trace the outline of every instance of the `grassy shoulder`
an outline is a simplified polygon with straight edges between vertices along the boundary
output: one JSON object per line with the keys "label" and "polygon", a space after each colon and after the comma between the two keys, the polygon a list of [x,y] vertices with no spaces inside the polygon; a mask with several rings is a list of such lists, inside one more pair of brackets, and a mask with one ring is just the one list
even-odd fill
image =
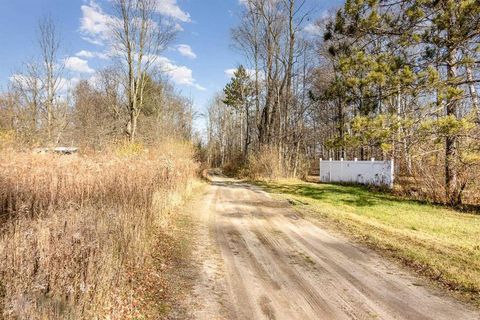
{"label": "grassy shoulder", "polygon": [[480,215],[466,214],[447,208],[401,199],[385,193],[373,192],[359,186],[346,186],[309,183],[296,180],[286,180],[277,182],[257,182],[256,184],[280,198],[287,199],[305,216],[323,222],[372,247],[398,259],[421,274],[470,299],[476,304],[480,304]]}
{"label": "grassy shoulder", "polygon": [[195,181],[189,197],[183,200],[181,204],[172,211],[163,227],[158,230],[152,251],[142,270],[134,276],[137,297],[139,314],[138,319],[188,319],[190,310],[189,299],[198,271],[193,263],[192,252],[196,234],[196,223],[191,214],[193,209],[205,191],[206,183],[202,181]]}

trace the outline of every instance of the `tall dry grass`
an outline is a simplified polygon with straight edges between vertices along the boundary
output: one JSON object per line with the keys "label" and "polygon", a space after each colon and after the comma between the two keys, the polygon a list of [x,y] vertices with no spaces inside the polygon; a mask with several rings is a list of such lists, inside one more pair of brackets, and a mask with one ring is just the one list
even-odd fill
{"label": "tall dry grass", "polygon": [[272,146],[266,146],[257,152],[250,154],[247,160],[246,166],[238,169],[239,172],[236,175],[254,180],[263,180],[272,181],[283,178],[306,178],[310,168],[310,164],[306,157],[298,153],[291,155],[285,159],[280,156],[278,149]]}
{"label": "tall dry grass", "polygon": [[273,147],[264,147],[259,151],[254,154],[250,154],[247,161],[248,165],[242,174],[247,177],[254,180],[260,180],[264,179],[269,180],[274,180],[285,176],[285,171],[279,158],[278,151]]}
{"label": "tall dry grass", "polygon": [[142,313],[133,283],[134,272],[148,262],[149,252],[155,244],[155,233],[169,221],[167,217],[189,191],[198,166],[193,160],[193,151],[187,144],[167,143],[148,150],[127,147],[115,150],[107,154],[94,156],[58,156],[9,152],[0,154],[0,315],[7,319],[89,319],[110,318],[115,319],[141,317]]}

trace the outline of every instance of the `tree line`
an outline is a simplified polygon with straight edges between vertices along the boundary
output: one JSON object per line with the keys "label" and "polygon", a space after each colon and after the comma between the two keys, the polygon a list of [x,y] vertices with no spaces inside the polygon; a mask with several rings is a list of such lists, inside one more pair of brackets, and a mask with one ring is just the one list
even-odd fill
{"label": "tree line", "polygon": [[304,9],[305,1],[283,0],[281,1],[245,1],[240,25],[231,31],[234,45],[244,53],[251,69],[247,69],[242,66],[236,71],[231,81],[214,101],[209,110],[209,147],[213,164],[222,165],[233,161],[241,163],[245,162],[249,154],[262,150],[274,154],[280,168],[291,168],[294,174],[300,166],[300,157],[306,148],[306,115],[313,102],[308,97],[309,75],[313,67],[309,42],[301,36],[304,21],[309,15]]}
{"label": "tree line", "polygon": [[37,53],[35,57],[23,63],[21,69],[12,76],[9,86],[0,96],[0,131],[13,133],[17,143],[26,146],[44,146],[73,145],[96,149],[101,149],[113,142],[126,140],[130,142],[152,142],[168,137],[186,139],[191,139],[193,132],[192,124],[193,120],[192,101],[182,96],[166,78],[164,68],[160,63],[160,55],[175,38],[176,32],[172,22],[156,13],[157,0],[113,0],[111,4],[111,14],[108,24],[108,44],[110,64],[86,80],[80,80],[72,84],[67,78],[61,38],[54,21],[49,17],[42,19],[38,25]]}
{"label": "tree line", "polygon": [[[478,95],[479,75],[480,4],[472,0],[399,0],[347,0],[342,7],[309,25],[312,17],[305,0],[246,0],[239,25],[232,30],[233,43],[245,56],[245,66],[239,67],[223,91],[213,100],[209,109],[208,144],[210,160],[214,165],[246,165],[261,154],[267,152],[271,163],[264,166],[278,166],[283,176],[298,176],[317,166],[319,158],[394,159],[397,181],[402,190],[416,197],[456,205],[463,202],[478,203],[478,176],[480,160],[480,113]],[[315,31],[313,35],[306,33],[308,29]]]}

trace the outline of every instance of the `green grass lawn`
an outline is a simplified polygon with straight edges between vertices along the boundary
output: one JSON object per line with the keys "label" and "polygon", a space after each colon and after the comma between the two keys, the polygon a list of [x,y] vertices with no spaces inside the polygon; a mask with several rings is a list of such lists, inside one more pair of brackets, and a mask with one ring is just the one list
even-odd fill
{"label": "green grass lawn", "polygon": [[418,272],[440,283],[450,289],[459,292],[473,300],[476,304],[480,304],[480,215],[469,214],[442,207],[397,198],[385,193],[373,192],[359,186],[346,186],[311,183],[287,180],[278,182],[256,182],[259,186],[281,198],[287,199],[294,203],[296,208],[307,217],[319,220],[370,246],[398,259]]}

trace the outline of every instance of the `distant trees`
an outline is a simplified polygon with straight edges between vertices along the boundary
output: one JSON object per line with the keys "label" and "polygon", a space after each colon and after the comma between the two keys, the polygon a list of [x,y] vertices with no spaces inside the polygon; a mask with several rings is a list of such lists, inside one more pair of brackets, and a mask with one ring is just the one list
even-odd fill
{"label": "distant trees", "polygon": [[[304,133],[304,118],[310,103],[307,97],[308,85],[307,80],[312,69],[308,44],[299,34],[304,26],[304,22],[309,13],[304,9],[305,1],[291,0],[272,1],[268,0],[246,0],[244,4],[244,10],[240,25],[232,31],[234,43],[244,54],[251,68],[249,72],[242,66],[236,71],[232,80],[224,90],[225,98],[216,99],[237,112],[231,121],[239,121],[239,129],[231,132],[239,137],[237,139],[225,138],[223,142],[234,140],[244,141],[232,152],[242,155],[244,161],[249,153],[256,154],[265,149],[274,149],[276,156],[271,161],[276,163],[289,175],[296,175],[300,150],[306,152],[302,137]],[[226,117],[219,117],[219,121],[225,121]],[[213,145],[222,141],[211,141]],[[220,105],[212,109],[218,110]],[[242,88],[247,90],[242,93]]]}
{"label": "distant trees", "polygon": [[114,125],[117,123],[115,116],[108,107],[110,102],[107,95],[101,91],[101,88],[97,88],[86,80],[81,80],[73,90],[73,98],[74,108],[72,114],[72,140],[75,140],[83,146],[90,146],[100,150],[104,146],[120,133],[114,131],[118,128]]}
{"label": "distant trees", "polygon": [[[416,196],[454,205],[461,204],[467,196],[472,201],[472,194],[480,191],[480,187],[477,182],[480,165],[480,134],[478,89],[480,82],[479,55],[480,31],[480,4],[476,1],[355,0],[347,0],[340,10],[316,22],[315,27],[323,34],[315,37],[305,37],[304,22],[308,15],[301,1],[246,0],[241,23],[232,32],[234,44],[244,53],[251,70],[249,77],[252,82],[252,123],[256,124],[251,132],[252,142],[248,153],[258,156],[262,149],[275,150],[278,157],[273,160],[281,164],[284,175],[296,176],[303,157],[317,162],[320,157],[326,158],[395,159],[397,179],[405,191]],[[237,99],[229,99],[238,80],[234,78],[224,91],[225,95],[212,110],[216,110],[217,128],[229,128],[229,121],[238,121],[238,115],[232,117],[226,112],[219,112],[222,108],[235,109]],[[232,137],[216,138],[212,136],[210,142],[216,146],[236,140]],[[223,130],[224,134],[232,134],[239,140],[246,130],[230,130]],[[231,152],[238,153],[243,148],[239,146]],[[214,150],[231,150],[227,147]]]}
{"label": "distant trees", "polygon": [[[39,44],[41,52],[41,83],[45,94],[43,104],[46,120],[47,139],[51,143],[57,143],[63,130],[57,127],[57,132],[55,132],[55,122],[60,122],[60,108],[62,108],[57,101],[58,95],[58,91],[62,81],[61,76],[62,66],[60,63],[59,54],[60,44],[55,25],[51,18],[47,18],[40,23],[39,28]],[[64,120],[63,123],[57,123],[57,126],[65,126]],[[55,140],[52,141],[54,133],[56,135]]]}
{"label": "distant trees", "polygon": [[231,80],[225,87],[224,92],[225,97],[223,103],[228,106],[233,108],[239,121],[238,127],[239,133],[240,147],[243,159],[247,158],[249,147],[252,142],[252,121],[251,112],[255,90],[254,89],[254,83],[247,71],[241,64],[235,72]]}
{"label": "distant trees", "polygon": [[147,76],[144,91],[144,105],[140,117],[143,126],[138,130],[144,140],[151,141],[159,140],[164,137],[174,137],[180,139],[191,140],[193,137],[193,122],[194,118],[193,105],[192,101],[178,93],[173,85],[164,80]]}
{"label": "distant trees", "polygon": [[[125,125],[130,119],[130,111],[127,100],[121,89],[121,81],[114,76],[118,74],[115,69],[105,69],[98,76],[98,83],[94,84],[87,81],[80,81],[73,90],[73,105],[71,131],[71,139],[84,146],[96,149],[102,149],[109,143],[121,140],[125,137]],[[189,140],[192,136],[193,112],[191,102],[180,96],[168,82],[160,80],[156,80],[147,75],[144,89],[143,106],[137,120],[142,124],[137,129],[136,135],[139,141],[150,143],[166,138],[173,138]]]}
{"label": "distant trees", "polygon": [[12,90],[15,94],[18,100],[16,107],[16,113],[19,119],[22,119],[21,132],[26,139],[32,141],[39,140],[50,145],[55,145],[60,139],[66,124],[66,116],[67,110],[66,106],[59,98],[59,92],[64,80],[62,76],[63,70],[63,65],[59,55],[60,45],[60,41],[55,24],[52,19],[48,17],[41,20],[38,26],[38,46],[40,55],[24,64],[24,70],[16,74],[12,77]]}
{"label": "distant trees", "polygon": [[223,167],[233,162],[238,160],[238,155],[240,154],[241,142],[239,139],[239,129],[237,125],[239,122],[235,114],[234,110],[225,104],[223,95],[217,95],[212,100],[208,108],[207,120],[208,150],[208,160],[209,164],[215,167]]}

